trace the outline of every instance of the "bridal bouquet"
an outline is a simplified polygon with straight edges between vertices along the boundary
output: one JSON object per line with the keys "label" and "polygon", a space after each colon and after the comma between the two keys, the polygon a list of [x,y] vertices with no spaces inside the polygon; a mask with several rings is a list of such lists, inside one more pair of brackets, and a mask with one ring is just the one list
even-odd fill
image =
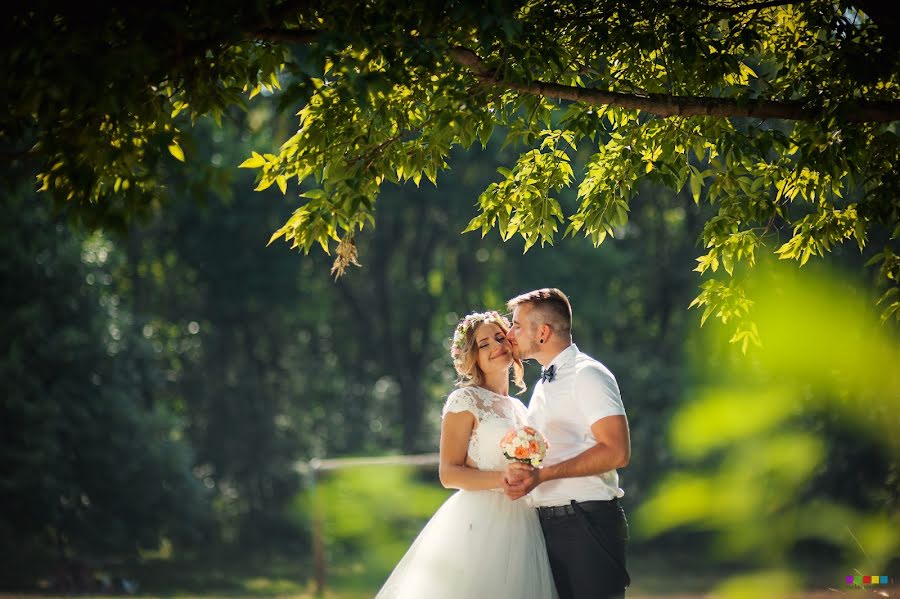
{"label": "bridal bouquet", "polygon": [[549,444],[544,436],[537,430],[527,425],[519,429],[510,430],[501,440],[500,444],[506,459],[530,464],[536,468],[540,465],[546,454]]}

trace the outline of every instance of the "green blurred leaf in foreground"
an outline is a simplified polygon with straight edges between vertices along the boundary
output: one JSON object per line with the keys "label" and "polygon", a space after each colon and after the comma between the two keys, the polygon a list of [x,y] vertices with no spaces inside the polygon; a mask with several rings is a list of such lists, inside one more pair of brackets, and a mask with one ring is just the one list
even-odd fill
{"label": "green blurred leaf in foreground", "polygon": [[[645,539],[680,527],[704,531],[711,534],[715,558],[751,565],[756,571],[724,581],[717,591],[728,597],[784,596],[804,585],[804,576],[791,568],[792,552],[799,542],[812,540],[838,548],[847,573],[881,571],[900,554],[897,469],[900,452],[896,431],[900,416],[900,343],[894,329],[880,326],[871,302],[859,288],[833,275],[808,271],[801,273],[770,264],[760,268],[749,282],[755,289],[757,322],[764,344],[742,358],[723,357],[716,352],[728,345],[721,329],[707,332],[697,353],[700,384],[672,421],[670,441],[674,451],[684,462],[683,469],[667,475],[637,513],[636,533]],[[836,430],[842,431],[861,445],[869,444],[884,477],[863,479],[858,494],[866,499],[850,502],[822,487],[821,478],[840,449]]]}

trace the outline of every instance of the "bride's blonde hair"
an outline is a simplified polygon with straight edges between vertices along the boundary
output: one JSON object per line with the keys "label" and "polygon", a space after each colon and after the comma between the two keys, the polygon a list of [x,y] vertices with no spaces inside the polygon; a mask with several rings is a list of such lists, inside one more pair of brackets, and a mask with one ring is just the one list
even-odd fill
{"label": "bride's blonde hair", "polygon": [[[464,317],[457,325],[451,344],[450,354],[453,360],[454,367],[459,376],[456,386],[483,386],[486,377],[477,362],[478,351],[475,336],[475,330],[482,324],[495,324],[506,337],[511,326],[507,319],[495,311],[480,313],[472,313]],[[520,358],[513,356],[513,381],[521,391],[527,388],[523,381],[524,367]]]}

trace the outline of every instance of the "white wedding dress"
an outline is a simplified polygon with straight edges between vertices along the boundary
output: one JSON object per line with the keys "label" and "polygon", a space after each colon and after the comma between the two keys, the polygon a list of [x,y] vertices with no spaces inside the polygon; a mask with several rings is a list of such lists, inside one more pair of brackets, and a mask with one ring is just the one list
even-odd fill
{"label": "white wedding dress", "polygon": [[[480,491],[459,490],[442,505],[423,529],[377,595],[377,599],[557,599],[540,523],[528,495],[513,502],[499,489]],[[469,411],[474,414],[478,422],[469,439],[468,456],[480,470],[502,470],[506,468],[506,460],[500,447],[500,439],[509,429],[524,426],[526,422],[526,407],[516,398],[498,395],[479,387],[465,387],[451,392],[442,413]]]}

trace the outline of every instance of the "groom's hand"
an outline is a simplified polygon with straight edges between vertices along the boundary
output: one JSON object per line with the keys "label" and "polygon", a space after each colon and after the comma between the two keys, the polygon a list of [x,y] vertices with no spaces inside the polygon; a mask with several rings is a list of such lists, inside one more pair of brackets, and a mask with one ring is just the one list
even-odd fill
{"label": "groom's hand", "polygon": [[534,489],[539,483],[539,470],[536,469],[529,465],[517,462],[512,462],[508,466],[503,478],[503,486],[505,494],[511,499],[516,500],[526,495]]}
{"label": "groom's hand", "polygon": [[517,483],[524,479],[527,475],[527,472],[534,469],[531,465],[513,461],[508,464],[504,477],[509,483]]}

